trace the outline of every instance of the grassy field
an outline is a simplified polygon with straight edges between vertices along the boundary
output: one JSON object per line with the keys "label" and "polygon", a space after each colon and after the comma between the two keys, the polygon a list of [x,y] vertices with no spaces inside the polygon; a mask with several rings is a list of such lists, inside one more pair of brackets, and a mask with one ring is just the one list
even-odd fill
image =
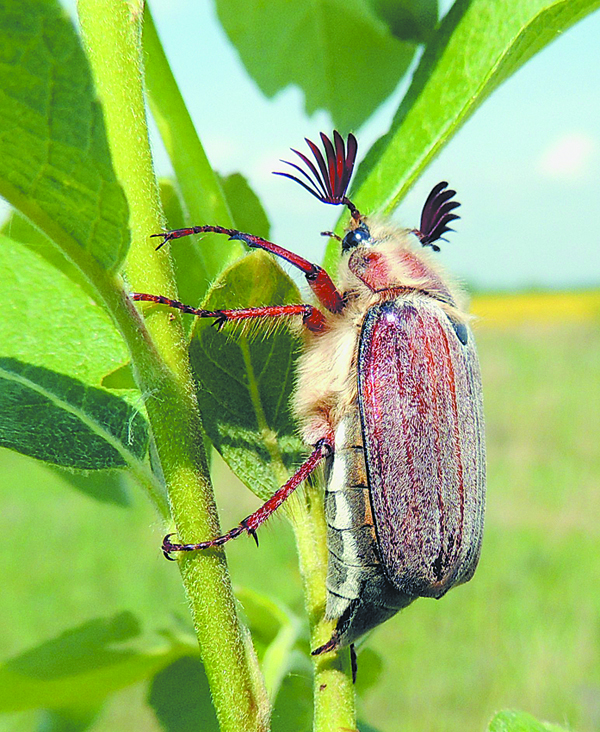
{"label": "grassy field", "polygon": [[[476,327],[483,372],[488,446],[488,511],[481,564],[472,582],[447,594],[441,601],[420,600],[372,634],[366,645],[380,653],[384,667],[379,683],[360,700],[361,716],[383,732],[467,732],[483,729],[495,710],[516,707],[579,732],[600,730],[600,295],[586,296],[529,296],[521,298],[478,297],[474,310],[483,317]],[[132,507],[125,509],[99,503],[73,490],[47,468],[8,451],[0,451],[0,571],[2,576],[0,658],[6,659],[87,620],[131,609],[150,634],[172,624],[173,614],[186,618],[186,607],[175,566],[164,561],[158,548],[163,528],[146,501],[134,490]],[[300,583],[291,533],[284,520],[275,519],[262,531],[260,551],[243,539],[231,545],[228,554],[235,583],[274,595],[301,613]],[[160,728],[144,701],[146,690],[138,685],[114,697],[93,726],[94,732],[156,731]],[[219,467],[218,494],[224,528],[234,525],[257,501]],[[0,717],[0,730],[35,730],[35,714],[24,713]]]}

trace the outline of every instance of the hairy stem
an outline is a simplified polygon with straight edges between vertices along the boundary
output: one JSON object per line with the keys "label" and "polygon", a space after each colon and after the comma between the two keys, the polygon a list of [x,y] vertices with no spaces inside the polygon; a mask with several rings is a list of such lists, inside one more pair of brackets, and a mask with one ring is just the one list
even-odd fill
{"label": "hairy stem", "polygon": [[[300,568],[304,583],[305,601],[310,626],[311,648],[317,648],[329,640],[333,631],[333,623],[324,619],[326,595],[327,552],[326,531],[322,491],[307,486],[304,501],[300,500],[294,504],[291,511],[300,562]],[[314,673],[314,732],[330,732],[343,729],[356,729],[355,697],[348,649],[313,657]]]}
{"label": "hairy stem", "polygon": [[[134,0],[79,0],[79,15],[97,87],[103,106],[108,137],[116,173],[129,202],[132,244],[127,263],[127,277],[133,288],[176,296],[168,252],[155,253],[149,235],[160,230],[162,224],[157,187],[151,161],[142,88],[141,39],[142,3]],[[133,305],[115,280],[114,286],[105,288],[104,299],[130,349],[139,386],[147,401],[147,408],[178,534],[183,541],[218,535],[219,529],[216,508],[208,475],[199,415],[181,322],[167,313],[155,312],[143,325]],[[219,721],[222,731],[263,730],[268,727],[268,701],[251,646],[246,641],[237,616],[226,562],[222,550],[181,558],[180,567]]]}

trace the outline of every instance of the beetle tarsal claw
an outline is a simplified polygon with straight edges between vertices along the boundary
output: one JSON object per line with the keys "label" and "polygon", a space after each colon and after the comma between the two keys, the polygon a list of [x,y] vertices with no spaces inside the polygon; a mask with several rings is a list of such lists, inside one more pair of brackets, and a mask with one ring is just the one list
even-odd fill
{"label": "beetle tarsal claw", "polygon": [[213,321],[212,326],[218,331],[220,331],[228,321],[227,316],[223,313],[221,313],[217,316],[215,316],[215,320]]}
{"label": "beetle tarsal claw", "polygon": [[311,652],[311,655],[314,656],[333,651],[337,649],[339,645],[339,638],[337,634],[338,633],[334,633],[328,642],[319,647]]}
{"label": "beetle tarsal claw", "polygon": [[170,561],[176,561],[174,557],[171,556],[171,552],[175,551],[175,546],[170,541],[170,537],[174,536],[174,533],[170,533],[164,537],[161,548],[166,559]]}
{"label": "beetle tarsal claw", "polygon": [[164,232],[160,233],[152,234],[151,237],[162,237],[162,241],[156,246],[155,250],[157,251],[173,238],[171,232]]}

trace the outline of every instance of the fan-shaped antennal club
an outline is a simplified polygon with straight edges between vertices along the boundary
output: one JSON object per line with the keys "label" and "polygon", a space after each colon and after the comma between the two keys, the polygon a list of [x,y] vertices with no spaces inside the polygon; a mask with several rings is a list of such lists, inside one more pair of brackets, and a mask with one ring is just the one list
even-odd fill
{"label": "fan-shaped antennal club", "polygon": [[451,212],[461,205],[457,200],[450,200],[456,195],[456,191],[449,189],[447,181],[442,181],[435,186],[430,193],[423,207],[419,229],[414,231],[423,246],[431,246],[434,251],[439,251],[439,247],[433,243],[443,238],[443,233],[454,230],[447,225],[461,216]]}
{"label": "fan-shaped antennal club", "polygon": [[320,134],[325,156],[315,143],[305,138],[308,145],[314,157],[316,164],[306,155],[299,151],[292,148],[293,152],[300,158],[305,167],[286,160],[281,161],[297,171],[299,175],[295,175],[291,173],[275,171],[274,174],[286,177],[298,183],[321,202],[334,205],[347,205],[354,219],[358,219],[361,215],[352,202],[347,198],[346,194],[351,178],[357,154],[357,141],[353,134],[349,134],[346,144],[339,132],[334,131],[332,140],[323,133]]}

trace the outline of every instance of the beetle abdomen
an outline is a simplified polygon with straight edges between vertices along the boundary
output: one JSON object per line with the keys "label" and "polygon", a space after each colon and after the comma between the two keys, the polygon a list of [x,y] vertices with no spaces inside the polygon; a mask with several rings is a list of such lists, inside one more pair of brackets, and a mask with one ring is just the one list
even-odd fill
{"label": "beetle abdomen", "polygon": [[466,326],[454,322],[437,301],[425,295],[385,301],[371,308],[365,318],[360,340],[358,366],[359,402],[369,487],[381,560],[387,577],[397,590],[420,596],[441,597],[451,586],[470,580],[478,561],[483,527],[485,468],[482,400],[479,368],[473,338]]}
{"label": "beetle abdomen", "polygon": [[369,630],[383,622],[414,600],[415,596],[399,591],[389,582],[381,563],[370,500],[358,407],[356,403],[337,427],[335,438],[335,454],[327,468],[328,473],[325,497],[325,511],[328,529],[327,618],[337,619],[336,636],[338,645],[347,645]]}

